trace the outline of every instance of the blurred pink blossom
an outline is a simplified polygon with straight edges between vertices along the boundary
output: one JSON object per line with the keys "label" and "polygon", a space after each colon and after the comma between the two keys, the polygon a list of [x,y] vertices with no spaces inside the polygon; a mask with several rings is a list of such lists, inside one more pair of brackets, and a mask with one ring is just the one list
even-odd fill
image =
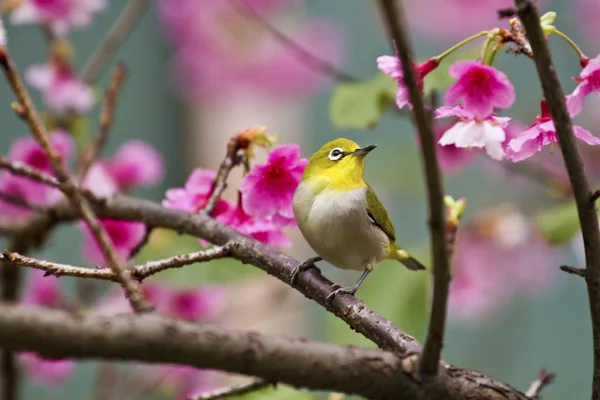
{"label": "blurred pink blossom", "polygon": [[54,276],[45,276],[45,271],[34,269],[30,269],[24,291],[22,302],[26,305],[30,305],[57,308],[64,306],[64,302],[62,296],[59,279]]}
{"label": "blurred pink blossom", "polygon": [[211,316],[214,311],[223,301],[224,297],[223,289],[219,287],[203,287],[199,289],[182,289],[177,291],[173,291],[165,298],[165,312],[170,315],[193,321],[198,321]]}
{"label": "blurred pink blossom", "polygon": [[257,219],[270,220],[275,224],[282,227],[294,225],[295,221],[292,205],[293,195],[301,179],[308,160],[300,157],[300,146],[296,144],[290,144],[277,147],[269,153],[267,163],[255,165],[249,173],[242,180],[239,189],[244,210]]}
{"label": "blurred pink blossom", "polygon": [[[295,51],[279,41],[253,19],[235,9],[230,2],[210,0],[176,0],[177,6],[173,6],[174,0],[162,0],[158,3],[160,16],[164,24],[167,35],[176,49],[173,70],[173,75],[177,89],[183,96],[193,99],[205,99],[211,96],[227,94],[234,95],[239,91],[259,92],[266,96],[292,97],[315,93],[326,81],[321,72],[316,71],[310,60],[305,60]],[[309,19],[289,29],[282,29],[315,57],[327,60],[330,64],[337,64],[341,60],[343,44],[342,35],[338,27],[329,22]],[[271,7],[275,4],[278,15],[282,10],[277,1],[244,2],[269,20]]]}
{"label": "blurred pink blossom", "polygon": [[[0,187],[5,193],[20,197],[27,202],[34,205],[49,205],[60,199],[62,195],[58,190],[33,180],[11,174],[7,171],[1,171],[0,176]],[[39,144],[30,136],[24,136],[16,139],[11,145],[7,158],[12,161],[18,161],[52,175],[53,171],[48,158]],[[50,132],[51,141],[66,163],[73,155],[75,144],[70,135],[60,129]],[[14,219],[26,217],[32,213],[28,209],[0,200],[0,214],[6,217]]]}
{"label": "blurred pink blossom", "polygon": [[[400,58],[397,56],[381,56],[377,58],[378,69],[398,82],[398,88],[396,94],[396,103],[399,109],[402,109],[405,105],[412,109],[412,106],[408,90],[404,83],[403,79],[404,72]],[[424,80],[425,76],[435,69],[440,64],[434,59],[429,59],[421,64],[413,66],[416,72],[418,86],[422,90],[424,86]]]}
{"label": "blurred pink blossom", "polygon": [[113,196],[119,192],[119,188],[116,181],[104,165],[103,163],[96,162],[91,165],[86,174],[83,182],[83,186],[97,196],[102,198]]}
{"label": "blurred pink blossom", "polygon": [[[534,123],[520,135],[509,142],[507,152],[507,157],[514,162],[518,162],[530,157],[547,145],[552,145],[557,142],[556,130],[547,105],[545,101],[541,101],[541,115],[537,116]],[[590,132],[578,125],[573,125],[573,132],[575,137],[590,145],[596,145],[600,144],[600,138],[593,136]]]}
{"label": "blurred pink blossom", "polygon": [[19,6],[11,14],[11,20],[14,24],[47,23],[54,29],[57,34],[62,36],[66,34],[70,28],[84,28],[90,25],[94,13],[104,10],[107,5],[107,0],[22,0]]}
{"label": "blurred pink blossom", "polygon": [[[487,30],[497,27],[507,27],[507,21],[498,19],[496,10],[514,7],[513,0],[413,0],[401,2],[405,8],[409,26],[417,32],[419,37],[425,37],[431,41],[445,45],[450,45],[483,30]],[[536,0],[537,6],[542,6],[547,2],[544,0]]]}
{"label": "blurred pink blossom", "polygon": [[[212,192],[214,182],[217,175],[215,171],[203,169],[195,169],[188,178],[183,188],[173,188],[166,191],[165,198],[162,202],[162,205],[169,208],[181,210],[194,213],[204,208]],[[227,201],[221,199],[218,201],[212,216],[218,218],[223,215],[233,208]]]}
{"label": "blurred pink blossom", "polygon": [[[146,230],[144,223],[140,222],[108,219],[100,219],[103,225],[114,246],[116,252],[121,258],[126,259],[131,251],[143,239]],[[99,245],[86,223],[80,222],[79,227],[83,232],[85,240],[83,253],[86,260],[101,265],[105,265],[106,261]]]}
{"label": "blurred pink blossom", "polygon": [[83,114],[90,110],[94,102],[94,94],[92,88],[77,78],[67,66],[52,61],[45,64],[33,65],[26,70],[26,79],[32,87],[42,92],[44,101],[48,107],[56,112],[63,113],[69,111],[73,111],[79,114]]}
{"label": "blurred pink blossom", "polygon": [[76,364],[73,360],[67,359],[51,360],[43,358],[34,353],[28,352],[19,353],[19,359],[23,366],[27,374],[28,378],[35,382],[51,386],[57,386],[65,382],[72,374],[76,368]]}
{"label": "blurred pink blossom", "polygon": [[471,226],[460,227],[456,240],[453,265],[453,277],[450,288],[449,309],[451,314],[462,319],[478,319],[492,316],[497,313],[516,296],[536,294],[545,289],[556,279],[558,269],[554,267],[559,263],[560,250],[549,245],[537,231],[532,221],[513,207],[503,205],[479,215]]}
{"label": "blurred pink blossom", "polygon": [[583,108],[584,98],[593,93],[600,95],[600,55],[595,58],[590,60],[588,64],[583,69],[580,74],[580,77],[573,79],[580,84],[578,85],[571,94],[567,96],[567,107],[572,117],[580,114]]}
{"label": "blurred pink blossom", "polygon": [[512,84],[504,73],[490,66],[484,65],[478,61],[458,61],[450,66],[449,70],[450,76],[458,80],[447,89],[445,96],[445,101],[446,105],[451,105],[463,100],[465,110],[476,116],[485,118],[493,112],[495,108],[508,108],[515,102],[515,92]]}
{"label": "blurred pink blossom", "polygon": [[126,190],[134,186],[153,186],[160,182],[164,174],[164,161],[160,153],[149,144],[141,140],[131,140],[121,144],[113,156],[109,159],[102,160],[102,163],[121,189]]}
{"label": "blurred pink blossom", "polygon": [[488,155],[497,160],[503,159],[505,154],[503,148],[503,144],[506,138],[504,129],[511,118],[505,117],[497,117],[490,114],[484,118],[478,117],[468,111],[461,105],[455,107],[443,106],[436,110],[436,118],[456,117],[457,121],[450,129],[446,130],[438,141],[441,146],[453,145],[460,148],[468,148],[472,147],[485,148]]}
{"label": "blurred pink blossom", "polygon": [[278,247],[288,248],[293,245],[287,238],[282,230],[281,225],[277,225],[269,220],[255,218],[246,213],[241,203],[232,211],[223,216],[223,222],[228,225],[244,234],[249,236],[265,244]]}

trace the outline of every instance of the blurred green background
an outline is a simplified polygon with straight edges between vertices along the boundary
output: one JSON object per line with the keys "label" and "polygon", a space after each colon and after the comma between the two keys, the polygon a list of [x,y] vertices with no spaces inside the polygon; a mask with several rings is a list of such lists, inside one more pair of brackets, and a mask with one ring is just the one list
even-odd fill
{"label": "blurred green background", "polygon": [[[559,374],[555,383],[545,390],[544,397],[550,399],[581,399],[590,396],[592,359],[591,330],[584,281],[562,273],[553,286],[536,297],[515,298],[502,313],[490,319],[470,323],[450,319],[443,358],[461,367],[477,369],[524,391],[542,367]],[[167,176],[159,187],[136,191],[140,195],[160,202],[167,188],[182,185],[191,168],[180,161],[186,143],[183,104],[173,92],[168,79],[172,51],[165,39],[153,5],[117,56],[128,68],[129,76],[119,104],[116,123],[106,153],[110,154],[124,139],[143,138],[158,148],[167,161]],[[309,108],[306,133],[302,139],[304,156],[308,156],[325,142],[336,137],[347,137],[363,144],[376,143],[380,146],[367,163],[366,177],[383,199],[395,223],[399,242],[423,258],[427,257],[427,215],[419,160],[412,128],[408,120],[387,113],[376,128],[368,131],[340,130],[331,125],[328,112],[332,83],[320,94],[306,103]],[[345,31],[348,50],[342,68],[359,77],[370,78],[376,71],[375,57],[392,52],[378,21],[372,2],[362,0],[312,1],[303,2],[309,15],[327,18],[339,23]],[[427,276],[409,273],[395,266],[385,264],[368,278],[357,296],[403,329],[423,341],[427,317]],[[521,190],[489,178],[489,173],[480,168],[467,170],[446,179],[446,191],[454,197],[468,197],[467,220],[481,207],[513,199],[521,201],[524,209],[532,211],[542,206],[538,196],[523,195]],[[510,76],[517,90],[517,101],[510,112],[526,123],[538,113],[540,89],[532,61],[504,54],[496,65]],[[264,273],[249,267],[222,260],[205,267],[172,272],[161,278],[177,283],[192,282],[199,284],[247,279]],[[88,399],[94,383],[95,363],[85,361],[66,385],[52,389],[26,382],[22,399]],[[306,299],[302,305],[308,310],[310,329],[314,338],[342,344],[372,345],[314,303]],[[10,47],[20,68],[44,61],[47,53],[42,35],[35,26],[15,27],[7,23]],[[76,49],[76,66],[82,66],[120,11],[121,5],[113,1],[107,12],[100,13],[90,28],[72,34]],[[80,263],[80,234],[73,227],[63,226],[56,231],[49,244],[39,255],[59,262]],[[13,97],[5,82],[0,81],[0,146],[4,154],[13,139],[26,133],[26,128],[8,107]],[[553,55],[567,92],[575,86],[569,79],[580,71],[570,48],[558,40],[552,40]],[[143,259],[197,249],[196,240],[179,239],[166,248],[149,249],[142,255]],[[577,39],[577,28],[567,16],[570,3],[556,0],[543,10],[556,10],[560,16],[555,24]],[[417,57],[433,56],[443,50],[412,34]],[[323,273],[336,282],[351,283],[356,276],[326,266]],[[296,392],[284,389],[255,394],[256,399],[295,398]],[[565,263],[577,263],[571,254],[566,254]],[[97,106],[90,120],[95,125]],[[306,393],[298,392],[298,398],[309,398]],[[276,132],[286,142],[286,132]],[[99,84],[107,85],[107,73]],[[539,194],[539,188],[531,186],[532,192]],[[235,132],[219,132],[227,137]],[[587,126],[595,134],[595,127]]]}

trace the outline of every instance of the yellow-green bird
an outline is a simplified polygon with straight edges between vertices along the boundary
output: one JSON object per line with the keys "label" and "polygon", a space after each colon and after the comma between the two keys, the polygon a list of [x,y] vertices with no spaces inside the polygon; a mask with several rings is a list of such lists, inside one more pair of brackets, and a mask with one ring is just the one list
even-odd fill
{"label": "yellow-green bird", "polygon": [[294,270],[291,279],[292,284],[301,271],[313,267],[315,262],[324,260],[341,269],[360,270],[364,272],[353,287],[342,287],[329,294],[327,301],[340,293],[354,294],[370,272],[384,259],[398,260],[411,270],[422,270],[426,268],[417,260],[395,243],[395,230],[388,213],[370,186],[363,178],[364,158],[376,145],[361,147],[351,140],[340,138],[327,143],[311,156],[293,198],[293,209],[298,226],[304,237],[318,256],[307,259]]}

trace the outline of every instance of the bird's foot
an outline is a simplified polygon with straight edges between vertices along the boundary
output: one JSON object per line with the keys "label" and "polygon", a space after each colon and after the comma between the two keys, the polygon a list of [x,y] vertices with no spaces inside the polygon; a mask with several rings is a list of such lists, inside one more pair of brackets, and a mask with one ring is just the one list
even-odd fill
{"label": "bird's foot", "polygon": [[322,258],[318,256],[314,257],[309,258],[297,266],[293,271],[290,278],[290,285],[292,285],[293,286],[299,274],[305,270],[309,269],[310,268],[314,268],[318,269],[315,265],[316,262],[322,261]]}
{"label": "bird's foot", "polygon": [[327,296],[325,300],[327,302],[328,302],[332,301],[335,296],[342,294],[347,294],[354,295],[358,288],[357,286],[347,287],[341,287],[339,285],[335,284],[331,286],[331,288],[336,287],[340,287]]}

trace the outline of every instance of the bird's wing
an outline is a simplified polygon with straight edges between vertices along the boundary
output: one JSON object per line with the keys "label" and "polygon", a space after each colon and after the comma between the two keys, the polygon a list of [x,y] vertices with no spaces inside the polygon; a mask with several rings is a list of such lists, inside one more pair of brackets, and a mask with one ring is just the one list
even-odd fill
{"label": "bird's wing", "polygon": [[367,212],[371,222],[382,230],[389,237],[390,241],[395,242],[395,230],[390,217],[385,208],[371,187],[367,184],[366,203]]}

